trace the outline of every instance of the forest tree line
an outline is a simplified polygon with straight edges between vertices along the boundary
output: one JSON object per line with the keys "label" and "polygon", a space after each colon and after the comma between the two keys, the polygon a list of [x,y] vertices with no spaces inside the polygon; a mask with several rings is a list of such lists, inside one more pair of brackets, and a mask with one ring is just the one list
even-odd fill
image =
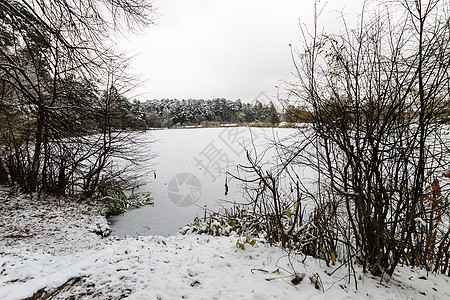
{"label": "forest tree line", "polygon": [[257,100],[252,104],[248,103],[244,103],[240,100],[233,101],[222,98],[209,99],[211,100],[195,99],[182,99],[184,100],[172,99],[150,100],[142,103],[135,101],[129,105],[131,114],[140,127],[153,128],[192,125],[203,125],[205,126],[224,123],[230,123],[237,124],[255,122],[259,122],[273,126],[280,123],[280,112],[278,112],[273,103],[264,104]]}

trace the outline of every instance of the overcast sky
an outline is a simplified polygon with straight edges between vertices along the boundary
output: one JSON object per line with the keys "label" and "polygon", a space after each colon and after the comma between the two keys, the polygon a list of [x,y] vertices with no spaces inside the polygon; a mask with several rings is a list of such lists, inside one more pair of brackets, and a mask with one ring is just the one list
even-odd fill
{"label": "overcast sky", "polygon": [[[290,55],[289,43],[299,48],[301,37],[299,22],[312,26],[314,0],[155,0],[153,4],[158,10],[158,18],[155,25],[146,29],[143,35],[131,37],[120,45],[130,53],[137,54],[133,63],[133,72],[140,74],[144,82],[137,91],[139,100],[170,98],[186,99],[190,98],[197,99],[227,98],[231,100],[240,99],[249,103],[262,92],[273,97],[276,93],[276,85],[282,87],[282,80],[295,80],[291,74],[294,69]],[[342,9],[350,18],[355,18],[360,9],[360,0],[328,0],[320,20],[320,27],[324,26],[328,30],[337,28]],[[320,1],[319,5],[323,5],[324,1]]]}

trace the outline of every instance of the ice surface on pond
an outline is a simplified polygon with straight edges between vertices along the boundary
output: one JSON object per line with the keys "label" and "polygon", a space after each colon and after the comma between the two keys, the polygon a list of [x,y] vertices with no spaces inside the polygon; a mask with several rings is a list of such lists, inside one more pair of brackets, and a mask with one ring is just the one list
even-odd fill
{"label": "ice surface on pond", "polygon": [[[142,207],[112,218],[112,225],[113,233],[118,236],[131,235],[161,235],[165,236],[177,233],[180,227],[191,222],[196,215],[202,216],[205,209],[218,210],[223,202],[240,202],[244,200],[241,187],[236,180],[232,180],[228,183],[229,193],[225,195],[226,170],[236,174],[236,165],[240,163],[246,163],[246,157],[244,147],[252,149],[254,145],[261,152],[274,137],[283,138],[295,132],[296,129],[249,128],[243,127],[218,128],[180,129],[148,131],[145,135],[145,139],[157,141],[149,151],[154,153],[158,156],[151,162],[155,171],[142,180],[147,184],[140,187],[140,192],[151,192],[155,205]],[[276,152],[266,154],[266,160],[276,160]]]}

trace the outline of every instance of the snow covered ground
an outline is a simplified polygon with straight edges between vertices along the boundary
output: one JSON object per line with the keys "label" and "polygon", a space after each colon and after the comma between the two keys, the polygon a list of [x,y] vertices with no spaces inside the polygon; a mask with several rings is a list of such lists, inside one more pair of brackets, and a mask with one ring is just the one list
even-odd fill
{"label": "snow covered ground", "polygon": [[450,278],[446,276],[429,274],[422,270],[400,267],[388,283],[356,269],[357,290],[352,276],[349,283],[348,269],[344,266],[338,269],[339,263],[329,268],[321,261],[293,253],[289,255],[281,249],[258,242],[253,246],[246,244],[245,251],[236,247],[237,237],[214,237],[203,235],[177,235],[168,237],[152,236],[132,238],[101,237],[109,232],[105,219],[98,215],[100,210],[91,204],[78,204],[62,199],[43,197],[39,200],[21,195],[10,195],[7,189],[0,190],[0,299],[22,299],[35,295],[44,295],[54,299],[178,299],[450,299]]}

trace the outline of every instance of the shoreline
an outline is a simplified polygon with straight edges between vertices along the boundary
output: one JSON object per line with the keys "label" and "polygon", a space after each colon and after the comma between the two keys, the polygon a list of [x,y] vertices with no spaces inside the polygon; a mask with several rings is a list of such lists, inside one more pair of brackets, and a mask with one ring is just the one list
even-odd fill
{"label": "shoreline", "polygon": [[346,267],[339,268],[340,263],[327,267],[323,261],[299,254],[288,254],[282,249],[258,242],[254,246],[246,245],[245,250],[238,248],[236,244],[240,236],[216,237],[192,234],[165,237],[157,236],[142,236],[134,238],[101,237],[108,232],[105,217],[101,216],[99,207],[88,203],[77,203],[69,199],[44,196],[39,201],[26,195],[5,195],[5,190],[0,189],[1,234],[0,267],[0,299],[39,299],[47,297],[54,299],[121,299],[127,297],[131,299],[287,299],[298,297],[321,299],[367,299],[426,299],[431,298],[442,299],[450,297],[449,277],[442,275],[427,274],[426,271],[408,267],[400,267],[389,281],[380,283],[380,279],[364,273],[356,266],[355,276],[359,290],[355,289],[354,278],[350,276]]}

